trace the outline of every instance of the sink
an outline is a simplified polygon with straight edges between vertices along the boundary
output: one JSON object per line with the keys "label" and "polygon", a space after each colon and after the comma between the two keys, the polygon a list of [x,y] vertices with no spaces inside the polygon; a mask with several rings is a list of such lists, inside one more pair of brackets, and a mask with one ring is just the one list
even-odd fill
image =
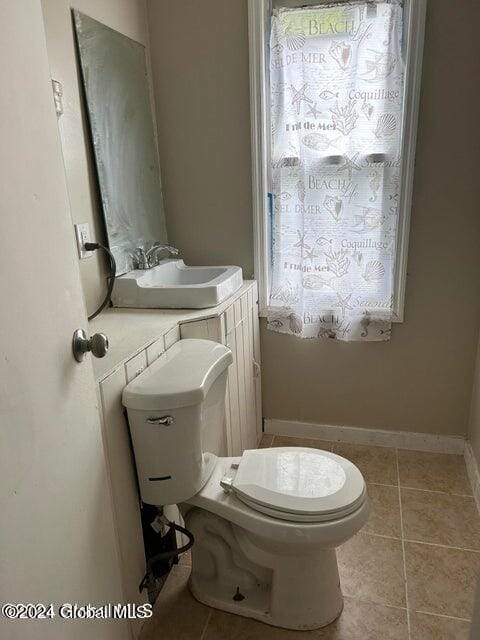
{"label": "sink", "polygon": [[112,296],[112,304],[117,307],[152,308],[203,308],[214,307],[226,299],[241,287],[243,281],[242,268],[234,266],[211,266],[193,267],[185,265],[182,259],[168,259],[163,261],[158,265],[147,270],[135,270],[116,278]]}

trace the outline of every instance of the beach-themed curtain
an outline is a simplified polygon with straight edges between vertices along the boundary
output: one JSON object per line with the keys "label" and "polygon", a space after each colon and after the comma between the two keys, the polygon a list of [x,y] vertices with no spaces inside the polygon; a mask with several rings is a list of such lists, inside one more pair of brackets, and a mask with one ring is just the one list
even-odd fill
{"label": "beach-themed curtain", "polygon": [[268,328],[306,338],[324,337],[342,340],[388,340],[390,335],[394,279],[399,192],[403,86],[402,35],[402,6],[398,1],[344,3],[292,9],[274,9],[271,24],[270,57],[272,145],[271,151],[272,233],[271,289],[268,310]]}

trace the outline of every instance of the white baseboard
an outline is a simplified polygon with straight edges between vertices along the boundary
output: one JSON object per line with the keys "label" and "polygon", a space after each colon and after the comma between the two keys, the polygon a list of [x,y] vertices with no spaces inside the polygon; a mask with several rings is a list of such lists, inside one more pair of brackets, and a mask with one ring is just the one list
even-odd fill
{"label": "white baseboard", "polygon": [[471,446],[469,442],[466,442],[465,447],[465,453],[464,453],[468,476],[471,484],[473,495],[475,499],[478,511],[480,512],[480,471],[479,466],[476,459]]}
{"label": "white baseboard", "polygon": [[457,436],[449,436],[400,431],[392,431],[360,427],[325,425],[274,419],[264,419],[265,433],[269,434],[318,439],[322,440],[398,448],[423,451],[458,454],[463,455],[465,450],[465,438]]}

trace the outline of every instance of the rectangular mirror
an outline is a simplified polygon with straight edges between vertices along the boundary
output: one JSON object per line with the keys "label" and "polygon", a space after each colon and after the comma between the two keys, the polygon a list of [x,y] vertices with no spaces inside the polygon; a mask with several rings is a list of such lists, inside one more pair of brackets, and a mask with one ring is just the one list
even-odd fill
{"label": "rectangular mirror", "polygon": [[142,45],[74,9],[73,14],[82,74],[101,196],[102,206],[109,246],[117,263],[117,276],[134,269],[133,252],[138,247],[148,249],[154,242],[167,243],[167,236],[158,157],[155,136],[150,91],[148,83],[145,49]]}

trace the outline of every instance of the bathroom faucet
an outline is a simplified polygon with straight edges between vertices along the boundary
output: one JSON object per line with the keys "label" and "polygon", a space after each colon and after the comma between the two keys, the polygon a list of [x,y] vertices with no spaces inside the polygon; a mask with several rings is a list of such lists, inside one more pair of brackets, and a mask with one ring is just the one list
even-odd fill
{"label": "bathroom faucet", "polygon": [[168,251],[169,255],[176,256],[179,254],[179,250],[172,246],[156,242],[150,249],[146,251],[142,248],[136,248],[133,254],[134,266],[138,269],[147,270],[159,264],[159,253],[162,251]]}

